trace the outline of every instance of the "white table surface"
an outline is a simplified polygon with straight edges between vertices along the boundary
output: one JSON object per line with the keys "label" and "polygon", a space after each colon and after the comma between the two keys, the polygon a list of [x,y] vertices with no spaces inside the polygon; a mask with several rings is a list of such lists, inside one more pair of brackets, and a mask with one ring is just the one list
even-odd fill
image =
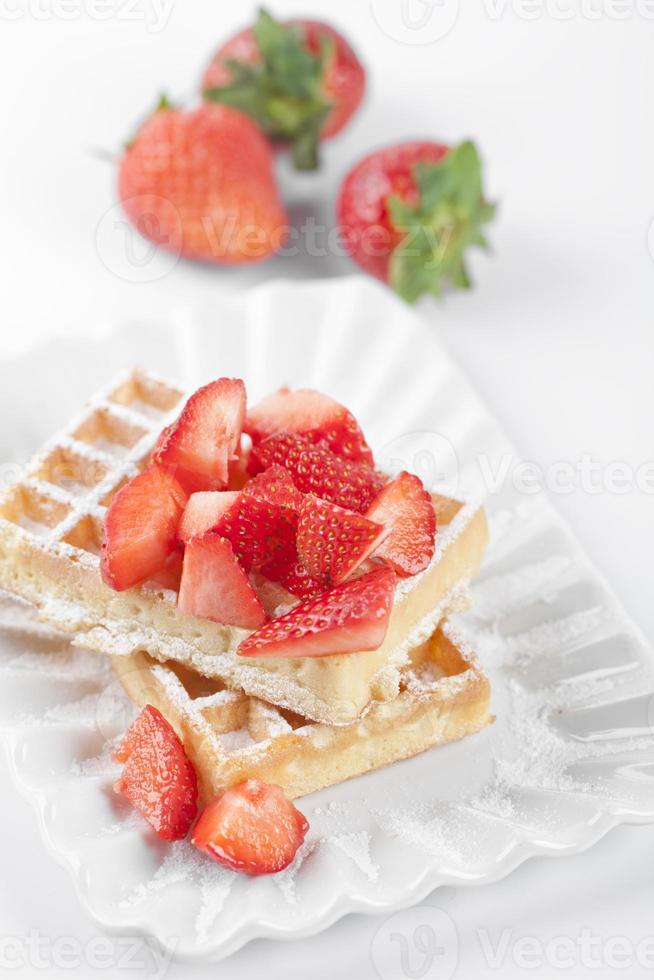
{"label": "white table surface", "polygon": [[[283,177],[295,211],[329,223],[336,188],[349,163],[373,146],[404,137],[476,138],[486,159],[489,193],[501,203],[491,235],[495,253],[473,260],[476,290],[419,308],[461,362],[525,457],[543,467],[593,457],[601,477],[616,477],[611,464],[626,463],[633,473],[654,459],[654,260],[648,248],[649,225],[654,217],[654,145],[649,94],[654,84],[654,5],[628,0],[531,2],[480,0],[461,8],[449,32],[434,40],[458,11],[454,0],[441,0],[422,28],[402,26],[400,0],[355,0],[343,5],[320,0],[275,0],[277,13],[330,17],[340,23],[367,61],[371,81],[366,106],[344,135],[324,150],[324,170],[319,176]],[[276,277],[334,276],[352,271],[347,261],[336,255],[283,258],[240,271],[153,265],[144,277],[165,272],[157,281],[135,282],[134,266],[125,262],[123,234],[113,228],[114,170],[93,151],[115,152],[164,87],[175,99],[189,97],[213,44],[247,17],[250,4],[211,5],[201,0],[115,0],[114,4],[4,0],[0,5],[1,157],[0,224],[0,355],[15,353],[55,334],[90,335],[109,321],[156,315]],[[576,977],[646,977],[654,966],[652,904],[654,828],[623,827],[583,856],[531,862],[495,886],[434,892],[426,904],[443,909],[453,919],[459,946],[426,962],[413,940],[415,926],[429,922],[429,913],[417,912],[408,923],[351,917],[319,936],[289,945],[257,942],[217,968],[193,967],[193,976],[319,978],[500,976],[504,979],[567,973]],[[67,875],[45,856],[30,808],[8,788],[0,812],[0,973],[20,977],[53,976],[117,976],[130,951],[116,943],[96,971],[88,965],[88,945],[99,933],[81,909]],[[590,554],[649,637],[654,637],[654,604],[651,599],[654,497],[649,467],[650,492],[574,488],[556,501]],[[411,956],[395,970],[372,940],[379,929],[406,934]],[[130,976],[156,976],[153,958],[136,949]],[[429,4],[410,0],[409,16],[429,15]],[[167,977],[187,977],[191,968],[172,964]],[[0,762],[0,781],[8,786],[5,761]]]}

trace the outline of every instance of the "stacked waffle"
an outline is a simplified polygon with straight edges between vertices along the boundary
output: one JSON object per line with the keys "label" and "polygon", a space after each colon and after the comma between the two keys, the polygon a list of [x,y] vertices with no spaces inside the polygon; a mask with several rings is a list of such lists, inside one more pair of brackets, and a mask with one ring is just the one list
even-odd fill
{"label": "stacked waffle", "polygon": [[[376,473],[372,495],[358,521],[377,528],[365,549],[344,569],[343,581],[327,582],[314,561],[294,586],[287,572],[275,576],[270,556],[239,571],[254,598],[245,624],[232,614],[228,623],[211,615],[212,603],[226,580],[206,572],[214,592],[199,601],[196,567],[192,576],[188,559],[197,527],[164,552],[151,547],[144,565],[139,526],[126,528],[131,563],[116,564],[117,545],[107,540],[108,514],[117,513],[137,478],[150,471],[153,455],[157,466],[165,466],[175,441],[183,392],[152,375],[134,370],[94,397],[82,414],[35,456],[20,481],[4,491],[0,503],[0,586],[34,603],[42,620],[69,634],[76,644],[108,654],[129,696],[139,705],[153,704],[176,729],[198,774],[201,796],[208,800],[224,787],[252,776],[280,786],[293,798],[474,732],[489,722],[489,685],[472,652],[464,648],[447,623],[447,614],[467,605],[467,585],[478,569],[486,543],[486,521],[480,507],[438,494],[431,497],[437,528],[434,548],[420,570],[408,575],[393,550],[393,520],[375,500],[391,483]],[[215,473],[191,473],[178,455],[174,471],[182,490],[176,506],[196,522],[219,495],[235,500],[266,465],[264,447],[275,441],[275,465],[285,467],[277,432],[258,431],[248,415],[251,439],[231,430]],[[357,647],[355,638],[369,635],[342,621],[339,633],[329,623],[316,656],[325,597],[358,594],[352,607],[359,615],[365,583],[382,581],[391,592],[375,611],[377,641]],[[332,426],[325,437],[342,440],[337,447],[313,440],[326,461],[338,450],[356,470],[353,420],[347,412],[348,442]],[[303,506],[322,504],[313,484],[297,488]],[[302,610],[312,610],[311,628],[303,632],[312,641],[302,647]],[[279,423],[299,440],[296,415]],[[313,393],[312,414],[331,400]],[[303,461],[300,471],[288,469],[296,484],[307,476]],[[224,542],[210,522],[201,534]],[[138,582],[117,575],[137,566]],[[224,546],[240,560],[239,540]],[[252,609],[260,610],[262,624],[252,628]],[[339,521],[347,510],[327,501]]]}

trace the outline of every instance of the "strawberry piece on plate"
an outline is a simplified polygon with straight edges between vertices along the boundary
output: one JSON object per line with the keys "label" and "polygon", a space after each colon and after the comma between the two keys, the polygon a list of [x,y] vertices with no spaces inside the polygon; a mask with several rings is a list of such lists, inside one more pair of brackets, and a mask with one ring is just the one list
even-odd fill
{"label": "strawberry piece on plate", "polygon": [[383,485],[383,479],[368,465],[347,459],[322,446],[314,445],[309,436],[293,433],[269,436],[252,449],[249,462],[250,473],[257,473],[274,464],[282,465],[288,470],[297,489],[304,493],[311,493],[351,510],[362,512],[366,510]]}
{"label": "strawberry piece on plate", "polygon": [[232,508],[239,496],[239,491],[202,491],[191,494],[189,498],[178,528],[178,537],[182,542],[187,543],[193,538],[216,528],[223,516]]}
{"label": "strawberry piece on plate", "polygon": [[142,710],[124,737],[114,755],[115,760],[124,764],[123,772],[114,787],[116,792],[123,795],[147,820],[159,837],[169,841],[183,839],[187,834],[197,814],[197,780],[195,771],[178,736],[170,724],[156,708],[148,704]]}
{"label": "strawberry piece on plate", "polygon": [[178,606],[183,613],[242,628],[255,630],[265,623],[267,617],[246,573],[239,563],[229,541],[211,532],[188,542],[185,550],[181,583],[178,598]]}
{"label": "strawberry piece on plate", "polygon": [[218,490],[226,487],[229,479],[229,465],[239,445],[245,415],[246,397],[243,382],[237,379],[222,378],[197,390],[187,402],[178,419],[163,434],[153,454],[155,461],[170,469],[189,492],[204,490]]}
{"label": "strawberry piece on plate", "polygon": [[244,430],[251,436],[254,446],[271,435],[287,432],[307,435],[312,442],[324,445],[338,455],[373,466],[373,456],[358,422],[348,409],[330,397],[312,389],[295,389],[282,388],[261,401],[248,412]]}
{"label": "strawberry piece on plate", "polygon": [[105,515],[101,562],[101,571],[104,582],[112,588],[119,591],[133,587],[161,571],[176,548],[177,526],[187,501],[186,493],[173,475],[156,465],[150,467],[127,483],[113,498]]}
{"label": "strawberry piece on plate", "polygon": [[250,778],[225,790],[210,803],[201,814],[193,831],[192,842],[194,846],[228,868],[251,875],[271,874],[281,871],[291,863],[304,839],[309,827],[307,819],[285,796],[280,787]]}
{"label": "strawberry piece on plate", "polygon": [[297,548],[300,561],[313,577],[328,586],[338,584],[346,579],[375,549],[389,533],[385,527],[370,520],[363,516],[311,495],[307,494],[304,498],[299,515],[297,537]]}
{"label": "strawberry piece on plate", "polygon": [[377,649],[383,641],[387,631],[394,594],[395,574],[390,566],[384,565],[360,577],[337,586],[321,595],[303,602],[284,615],[268,623],[245,639],[238,648],[239,655],[247,657],[263,657],[286,658],[319,657]]}
{"label": "strawberry piece on plate", "polygon": [[367,512],[367,518],[384,525],[389,529],[389,534],[378,548],[375,554],[389,562],[400,576],[406,577],[422,572],[430,563],[435,551],[436,515],[432,499],[417,476],[404,471],[383,488]]}

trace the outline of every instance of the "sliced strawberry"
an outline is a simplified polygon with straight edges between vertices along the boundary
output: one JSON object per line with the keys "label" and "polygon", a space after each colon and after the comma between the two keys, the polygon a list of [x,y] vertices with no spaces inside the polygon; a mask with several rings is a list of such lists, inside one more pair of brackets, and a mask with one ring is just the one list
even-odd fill
{"label": "sliced strawberry", "polygon": [[195,771],[179,738],[170,724],[156,708],[148,704],[142,710],[124,737],[114,756],[115,760],[124,764],[122,775],[114,786],[116,792],[125,796],[132,806],[142,814],[161,838],[169,841],[183,839],[187,834],[197,814],[197,780]]}
{"label": "sliced strawberry", "polygon": [[167,426],[160,432],[151,454],[150,463],[156,462],[157,455],[159,451],[163,446],[174,427],[174,423]]}
{"label": "sliced strawberry", "polygon": [[311,493],[351,510],[362,512],[366,510],[383,485],[383,480],[373,469],[365,464],[346,459],[321,446],[314,445],[309,436],[287,433],[268,437],[253,448],[248,465],[251,473],[256,473],[274,464],[282,465],[288,470],[297,489],[305,493]]}
{"label": "sliced strawberry", "polygon": [[386,526],[390,533],[378,548],[375,554],[389,562],[400,576],[406,577],[422,571],[430,564],[435,549],[436,515],[432,499],[417,476],[404,471],[383,488],[365,515],[370,519]]}
{"label": "sliced strawberry", "polygon": [[329,587],[345,580],[375,549],[388,534],[388,530],[360,515],[307,493],[303,500],[299,515],[297,535],[297,548],[300,561],[313,577]]}
{"label": "sliced strawberry", "polygon": [[312,598],[325,592],[325,585],[313,577],[300,561],[295,552],[289,561],[285,555],[281,555],[277,560],[266,565],[262,570],[265,575],[273,581],[278,583],[295,596],[304,599]]}
{"label": "sliced strawberry", "polygon": [[244,493],[258,498],[283,509],[287,516],[292,515],[297,515],[303,499],[302,493],[297,489],[289,472],[285,467],[278,465],[271,465],[248,482],[244,488]]}
{"label": "sliced strawberry", "polygon": [[155,464],[128,482],[113,498],[105,516],[101,563],[102,576],[105,583],[115,590],[121,591],[136,585],[161,571],[176,547],[176,529],[187,500],[186,494],[176,478]]}
{"label": "sliced strawberry", "polygon": [[183,561],[183,554],[181,548],[171,553],[162,569],[150,578],[148,582],[161,588],[173,591],[178,592],[181,580]]}
{"label": "sliced strawberry", "polygon": [[237,450],[236,458],[230,460],[229,465],[229,474],[228,489],[237,491],[242,489],[248,480],[249,476],[247,469],[248,460],[251,449],[251,442],[248,436],[241,438],[240,445]]}
{"label": "sliced strawberry", "polygon": [[257,572],[251,572],[249,578],[256,594],[263,606],[268,617],[272,617],[278,615],[277,610],[282,606],[291,606],[297,601],[295,596],[278,582],[270,579]]}
{"label": "sliced strawberry", "polygon": [[194,829],[192,842],[196,847],[227,867],[251,875],[269,874],[281,871],[291,863],[310,828],[306,818],[285,796],[280,787],[250,778],[225,790],[209,804],[201,814]]}
{"label": "sliced strawberry", "polygon": [[155,460],[172,471],[189,492],[226,488],[229,478],[229,463],[239,445],[245,415],[246,397],[243,382],[237,379],[222,378],[200,389],[189,399],[176,422],[171,425],[153,454]]}
{"label": "sliced strawberry", "polygon": [[185,543],[196,537],[216,528],[224,514],[231,509],[239,497],[239,493],[235,491],[202,491],[191,494],[181,519],[178,530],[178,538]]}
{"label": "sliced strawberry", "polygon": [[217,533],[230,541],[239,560],[245,569],[260,569],[269,562],[280,560],[286,565],[295,558],[295,527],[302,496],[295,487],[289,474],[283,467],[273,466],[248,482],[234,504],[221,518],[216,527]]}
{"label": "sliced strawberry", "polygon": [[211,532],[188,542],[185,550],[182,576],[178,598],[178,607],[186,614],[246,629],[256,629],[266,622],[266,614],[252,587],[247,575],[239,563],[229,542]]}
{"label": "sliced strawberry", "polygon": [[359,424],[349,410],[330,397],[312,389],[282,389],[264,399],[250,410],[246,419],[245,428],[255,445],[271,435],[287,432],[307,435],[312,442],[323,444],[333,452],[350,459],[373,466],[373,457]]}
{"label": "sliced strawberry", "polygon": [[383,641],[387,630],[394,594],[395,574],[390,566],[384,565],[365,575],[337,586],[318,597],[304,601],[284,615],[272,621],[246,638],[238,648],[239,655],[247,657],[299,658],[306,657],[319,657],[377,649]]}

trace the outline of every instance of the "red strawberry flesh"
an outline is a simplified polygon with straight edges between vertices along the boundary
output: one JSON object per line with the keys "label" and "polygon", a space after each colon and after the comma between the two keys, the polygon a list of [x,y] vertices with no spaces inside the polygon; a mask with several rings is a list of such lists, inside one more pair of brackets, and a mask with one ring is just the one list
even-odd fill
{"label": "red strawberry flesh", "polygon": [[239,645],[238,652],[240,656],[286,658],[319,657],[377,649],[382,644],[388,627],[394,594],[395,574],[389,566],[381,566],[373,571],[351,581],[339,585],[317,597],[304,601],[289,612],[254,632]]}
{"label": "red strawberry flesh", "polygon": [[355,512],[350,511],[311,495],[306,495],[300,510],[297,537],[298,556],[302,564],[315,579],[329,586],[342,582],[355,571],[378,546],[388,533],[387,529]]}
{"label": "red strawberry flesh", "polygon": [[119,591],[133,587],[163,570],[176,547],[177,526],[186,503],[186,493],[175,478],[157,465],[148,468],[121,488],[111,502],[105,516],[101,562],[102,577],[106,584]]}
{"label": "red strawberry flesh", "polygon": [[196,537],[216,528],[223,516],[232,508],[239,496],[238,491],[202,491],[194,493],[190,496],[179,525],[178,534],[180,540],[185,543]]}
{"label": "red strawberry flesh", "polygon": [[173,473],[189,492],[224,489],[229,479],[229,464],[238,448],[245,415],[246,397],[243,382],[237,379],[222,378],[197,390],[187,402],[178,419],[167,430],[154,454],[154,459]]}
{"label": "red strawberry flesh", "polygon": [[209,804],[201,814],[193,831],[192,842],[196,847],[230,869],[252,875],[270,874],[281,871],[291,863],[304,839],[309,826],[305,817],[285,796],[280,787],[261,782],[255,779],[248,779],[225,790]]}
{"label": "red strawberry flesh", "polygon": [[405,577],[416,574],[427,568],[433,557],[435,548],[436,516],[432,499],[417,476],[404,471],[383,488],[366,514],[369,519],[386,526],[389,532],[374,554],[388,561],[399,575]]}
{"label": "red strawberry flesh", "polygon": [[302,496],[295,487],[289,474],[283,467],[273,466],[248,482],[231,507],[223,515],[216,526],[216,532],[230,541],[239,560],[246,570],[259,569],[271,562],[281,561],[286,564],[295,557],[295,527]]}
{"label": "red strawberry flesh", "polygon": [[287,433],[267,437],[252,449],[249,462],[250,473],[256,473],[274,464],[282,465],[288,470],[297,489],[305,493],[311,493],[351,510],[362,512],[368,508],[383,484],[383,480],[370,466],[346,459],[321,446],[315,445],[307,435]]}
{"label": "red strawberry flesh", "polygon": [[187,834],[197,814],[197,781],[196,774],[179,738],[170,724],[156,708],[148,704],[142,710],[124,737],[114,756],[115,760],[124,764],[123,772],[114,787],[116,792],[122,795],[145,817],[159,837],[169,841],[183,839]]}
{"label": "red strawberry flesh", "polygon": [[209,533],[191,540],[185,550],[182,576],[178,598],[178,607],[185,614],[245,629],[256,629],[266,622],[266,614],[245,572],[239,563],[229,542],[215,534]]}
{"label": "red strawberry flesh", "polygon": [[249,411],[244,428],[251,437],[255,445],[269,436],[285,432],[306,435],[315,443],[323,444],[333,452],[350,459],[373,465],[373,456],[359,425],[349,410],[330,397],[312,389],[295,389],[282,388],[261,401]]}

